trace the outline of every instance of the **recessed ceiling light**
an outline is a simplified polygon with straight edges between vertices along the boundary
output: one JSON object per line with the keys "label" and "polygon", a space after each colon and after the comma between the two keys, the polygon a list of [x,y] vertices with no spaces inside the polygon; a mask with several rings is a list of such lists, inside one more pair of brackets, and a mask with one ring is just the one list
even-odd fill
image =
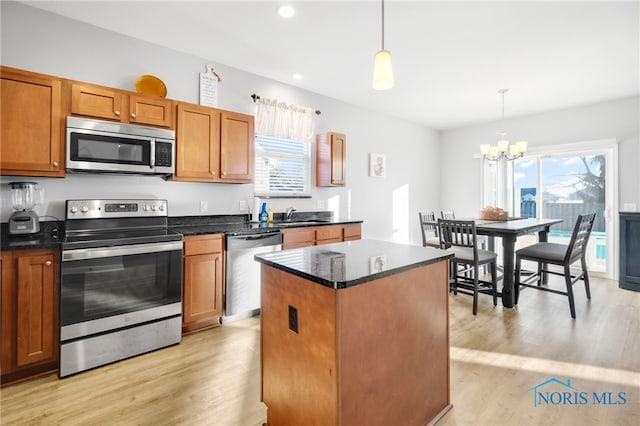
{"label": "recessed ceiling light", "polygon": [[295,12],[293,8],[289,6],[282,6],[278,8],[278,13],[281,17],[285,18],[289,18],[293,17]]}
{"label": "recessed ceiling light", "polygon": [[303,75],[298,73],[294,73],[296,74],[293,74],[292,78],[296,80],[301,80],[303,79]]}

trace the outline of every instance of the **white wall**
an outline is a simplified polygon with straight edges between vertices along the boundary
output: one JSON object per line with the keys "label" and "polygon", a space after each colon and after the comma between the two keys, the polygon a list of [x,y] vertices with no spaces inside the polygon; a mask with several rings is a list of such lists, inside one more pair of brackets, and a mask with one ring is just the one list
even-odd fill
{"label": "white wall", "polygon": [[640,209],[640,97],[633,97],[586,106],[550,112],[518,118],[506,119],[504,123],[495,122],[446,131],[441,133],[441,148],[443,160],[441,205],[448,209],[454,209],[459,216],[475,216],[481,207],[480,159],[472,157],[479,152],[479,144],[484,143],[495,144],[497,130],[506,130],[510,140],[527,140],[530,146],[539,146],[590,141],[613,138],[617,139],[619,151],[618,181],[619,185],[618,200],[620,210],[625,203],[637,203]]}
{"label": "white wall", "polygon": [[[347,186],[343,188],[312,188],[312,199],[269,200],[275,211],[282,211],[291,204],[299,210],[317,210],[319,199],[324,206],[339,201],[339,216],[363,219],[363,237],[419,243],[420,237],[416,211],[439,208],[440,168],[439,133],[416,124],[383,115],[216,63],[214,58],[200,58],[114,33],[21,4],[2,1],[1,6],[1,61],[3,65],[132,91],[136,77],[145,74],[157,75],[168,86],[168,98],[198,103],[198,73],[204,71],[206,63],[212,63],[223,79],[219,87],[219,108],[251,114],[255,114],[255,106],[250,98],[252,93],[322,110],[316,121],[316,132],[337,131],[347,134]],[[170,215],[199,215],[200,200],[207,200],[210,214],[239,213],[239,200],[246,200],[248,206],[253,207],[253,185],[166,182],[160,178],[98,175],[69,175],[63,179],[1,177],[2,204],[0,219],[6,221],[11,212],[7,183],[16,180],[36,180],[45,190],[46,204],[35,209],[38,214],[64,218],[64,200],[77,198],[138,197],[158,197],[169,199]],[[370,152],[385,154],[387,158],[387,178],[379,179],[368,176],[368,156]]]}

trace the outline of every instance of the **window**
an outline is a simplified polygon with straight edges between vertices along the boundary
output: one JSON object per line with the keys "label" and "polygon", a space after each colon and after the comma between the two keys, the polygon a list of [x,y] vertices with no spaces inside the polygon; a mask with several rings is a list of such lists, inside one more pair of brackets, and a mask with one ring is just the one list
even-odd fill
{"label": "window", "polygon": [[261,135],[256,135],[255,142],[255,195],[260,196],[304,197],[310,195],[310,151],[308,142]]}

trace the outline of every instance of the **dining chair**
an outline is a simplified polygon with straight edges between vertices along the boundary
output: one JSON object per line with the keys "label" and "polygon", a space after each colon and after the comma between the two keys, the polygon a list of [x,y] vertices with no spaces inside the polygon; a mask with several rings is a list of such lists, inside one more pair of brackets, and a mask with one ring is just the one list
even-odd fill
{"label": "dining chair", "polygon": [[[450,288],[454,294],[461,293],[473,296],[473,315],[477,314],[478,293],[489,294],[493,296],[493,305],[497,306],[497,274],[496,270],[497,254],[493,252],[484,250],[478,248],[478,239],[474,220],[440,219],[438,221],[439,234],[441,247],[448,250],[455,255],[451,260],[452,268],[452,277],[450,281]],[[490,265],[491,281],[479,280],[479,266]],[[459,274],[458,265],[463,265],[472,272],[470,276],[463,276]]]}
{"label": "dining chair", "polygon": [[[573,289],[573,284],[580,280],[584,281],[587,299],[591,299],[588,275],[585,256],[588,242],[595,218],[595,213],[584,215],[579,215],[575,224],[571,238],[568,245],[546,242],[541,242],[516,251],[515,283],[514,288],[515,303],[518,303],[520,287],[527,287],[563,295],[568,297],[570,310],[572,318],[576,319]],[[565,277],[566,291],[562,291],[543,286],[547,273]],[[537,262],[537,271],[522,282],[520,276],[522,260]],[[581,265],[581,272],[576,275],[571,275],[570,266],[579,260]],[[563,266],[563,272],[554,271],[547,268],[547,264]],[[537,285],[531,285],[533,281],[537,281]]]}
{"label": "dining chair", "polygon": [[[486,250],[487,250],[488,242],[488,237],[483,235],[479,235],[481,236],[478,236],[478,241],[481,249]],[[456,219],[455,213],[456,212],[452,210],[449,210],[445,211],[441,211],[441,218],[444,219]]]}
{"label": "dining chair", "polygon": [[435,215],[435,211],[425,212],[427,213],[418,212],[419,216],[421,231],[422,236],[423,246],[428,246],[433,247],[440,248],[440,240],[438,234],[438,224]]}

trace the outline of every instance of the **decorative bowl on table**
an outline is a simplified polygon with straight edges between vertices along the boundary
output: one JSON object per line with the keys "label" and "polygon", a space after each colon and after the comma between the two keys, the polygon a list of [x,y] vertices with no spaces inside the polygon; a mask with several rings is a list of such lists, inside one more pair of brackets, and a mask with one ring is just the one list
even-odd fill
{"label": "decorative bowl on table", "polygon": [[500,208],[496,207],[492,207],[488,206],[480,211],[480,219],[487,220],[505,221],[508,220],[508,212]]}

